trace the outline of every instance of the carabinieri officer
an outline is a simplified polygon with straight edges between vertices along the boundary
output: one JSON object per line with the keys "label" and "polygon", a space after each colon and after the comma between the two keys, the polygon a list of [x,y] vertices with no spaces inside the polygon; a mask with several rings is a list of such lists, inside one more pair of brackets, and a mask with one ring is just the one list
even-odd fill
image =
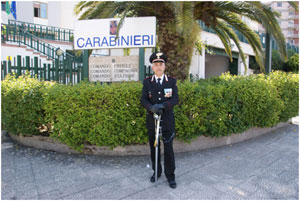
{"label": "carabinieri officer", "polygon": [[[141,103],[146,110],[147,110],[146,125],[148,132],[149,141],[151,153],[152,168],[154,172],[155,170],[155,149],[154,145],[155,137],[155,121],[152,113],[162,114],[161,118],[162,136],[163,141],[164,145],[164,172],[167,179],[171,188],[176,188],[175,175],[175,163],[173,147],[173,139],[175,135],[175,120],[174,115],[173,108],[178,102],[178,91],[175,78],[168,76],[164,74],[165,68],[165,64],[167,61],[167,57],[164,53],[158,52],[151,55],[149,60],[152,64],[152,68],[154,75],[146,78],[143,82],[143,87],[142,92]],[[161,160],[160,159],[160,150],[159,148],[158,169],[158,177],[160,177],[162,172]],[[155,172],[150,180],[151,182],[155,182]]]}

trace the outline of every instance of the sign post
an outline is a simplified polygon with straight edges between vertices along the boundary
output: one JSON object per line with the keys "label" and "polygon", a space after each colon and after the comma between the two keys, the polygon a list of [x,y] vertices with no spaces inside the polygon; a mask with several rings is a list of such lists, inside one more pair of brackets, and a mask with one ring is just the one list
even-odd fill
{"label": "sign post", "polygon": [[110,82],[133,81],[138,81],[139,79],[139,73],[138,75],[139,67],[139,60],[138,56],[109,56],[105,57],[90,57],[89,62],[89,75],[90,81]]}
{"label": "sign post", "polygon": [[[99,19],[89,20],[80,20],[75,23],[74,40],[74,49],[79,50],[84,50],[84,67],[87,62],[90,69],[83,69],[83,77],[89,77],[90,81],[112,82],[117,81],[142,80],[144,75],[144,48],[149,47],[155,47],[156,41],[156,17],[137,17],[133,18],[125,18],[119,32],[118,38],[116,32],[119,21],[120,23],[120,18]],[[88,49],[110,49],[112,48],[139,48],[139,52],[140,58],[133,56],[126,58],[125,56],[117,58],[109,57],[107,61],[99,59],[104,57],[91,57],[88,61],[87,59]],[[110,76],[106,73],[110,71]]]}

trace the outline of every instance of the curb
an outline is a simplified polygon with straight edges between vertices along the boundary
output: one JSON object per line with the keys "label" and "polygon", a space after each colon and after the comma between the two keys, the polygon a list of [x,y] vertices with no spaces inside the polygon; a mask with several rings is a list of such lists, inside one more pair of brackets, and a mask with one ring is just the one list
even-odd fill
{"label": "curb", "polygon": [[[109,147],[99,147],[92,145],[88,145],[84,147],[83,152],[79,152],[72,149],[66,145],[56,140],[52,139],[48,137],[40,136],[28,136],[16,135],[8,134],[12,139],[21,144],[27,146],[33,147],[38,149],[49,150],[59,152],[77,154],[101,155],[114,156],[144,155],[149,155],[150,151],[149,144],[143,145],[128,145],[123,147],[119,146],[111,150]],[[174,139],[173,144],[175,153],[194,151],[199,151],[205,149],[213,148],[236,143],[251,139],[272,131],[282,127],[288,126],[291,123],[283,122],[279,123],[275,126],[267,128],[261,128],[253,127],[242,133],[216,138],[200,136],[192,141],[191,143],[187,143]],[[161,151],[163,152],[163,148]]]}

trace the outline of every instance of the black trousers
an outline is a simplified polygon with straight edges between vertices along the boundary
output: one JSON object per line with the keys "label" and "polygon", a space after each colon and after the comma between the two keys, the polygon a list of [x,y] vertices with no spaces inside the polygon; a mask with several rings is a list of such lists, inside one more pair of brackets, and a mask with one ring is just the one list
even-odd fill
{"label": "black trousers", "polygon": [[[170,181],[175,180],[175,173],[174,175],[175,169],[175,161],[173,147],[173,143],[174,131],[162,131],[162,136],[164,147],[164,172],[169,182]],[[148,130],[148,134],[150,147],[151,154],[152,168],[154,172],[155,170],[155,149],[154,145],[155,139],[155,130]],[[161,159],[160,149],[161,143],[159,143],[158,165],[158,174],[159,176],[162,172]]]}

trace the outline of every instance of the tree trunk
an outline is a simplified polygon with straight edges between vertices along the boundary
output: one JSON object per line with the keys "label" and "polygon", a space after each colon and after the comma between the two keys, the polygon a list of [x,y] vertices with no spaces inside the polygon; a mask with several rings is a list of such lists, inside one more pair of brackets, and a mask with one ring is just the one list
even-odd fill
{"label": "tree trunk", "polygon": [[176,30],[176,23],[174,18],[165,18],[161,19],[158,19],[158,46],[161,52],[166,53],[168,57],[168,61],[166,64],[166,74],[173,76],[180,80],[184,80],[189,79],[189,70],[194,49],[195,45],[194,45],[197,37],[199,33],[198,29],[194,30],[194,34],[192,34],[186,39],[178,34]]}

